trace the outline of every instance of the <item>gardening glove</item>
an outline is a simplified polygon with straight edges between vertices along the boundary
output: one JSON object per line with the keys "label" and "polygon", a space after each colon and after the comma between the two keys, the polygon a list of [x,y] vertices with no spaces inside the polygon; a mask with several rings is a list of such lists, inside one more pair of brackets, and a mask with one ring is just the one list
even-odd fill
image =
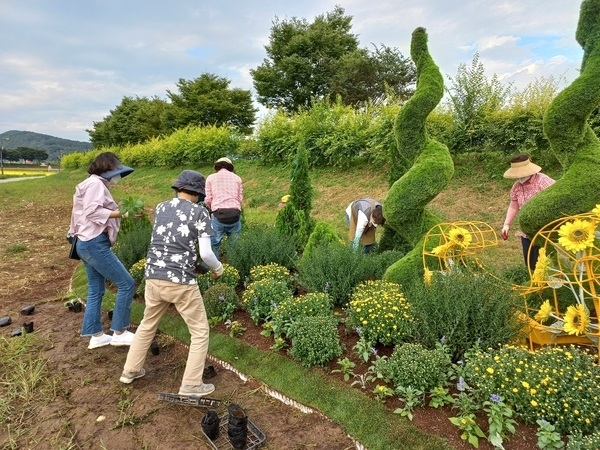
{"label": "gardening glove", "polygon": [[218,267],[215,269],[213,269],[213,280],[215,280],[222,276],[224,272],[224,268],[222,264],[220,263]]}
{"label": "gardening glove", "polygon": [[502,232],[501,232],[503,241],[508,239],[509,225],[505,224],[504,224],[502,228]]}

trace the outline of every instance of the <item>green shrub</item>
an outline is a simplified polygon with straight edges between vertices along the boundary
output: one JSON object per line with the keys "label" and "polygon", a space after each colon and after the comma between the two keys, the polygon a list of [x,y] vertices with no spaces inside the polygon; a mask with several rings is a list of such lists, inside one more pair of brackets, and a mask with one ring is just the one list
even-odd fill
{"label": "green shrub", "polygon": [[251,318],[256,325],[261,320],[266,320],[270,318],[274,309],[281,303],[289,299],[293,298],[291,293],[286,283],[282,281],[277,281],[266,277],[265,279],[250,283],[242,293],[242,299],[243,305],[249,313]]}
{"label": "green shrub", "polygon": [[316,247],[335,243],[340,245],[344,245],[344,241],[340,237],[333,226],[329,223],[324,221],[318,221],[308,239],[308,241],[302,253],[302,259],[307,258]]}
{"label": "green shrub", "polygon": [[152,224],[146,215],[139,219],[123,219],[121,229],[118,235],[116,243],[113,247],[113,251],[128,271],[136,262],[146,257],[150,244],[152,232]]}
{"label": "green shrub", "polygon": [[255,266],[250,270],[250,281],[252,282],[259,281],[265,279],[272,279],[277,281],[281,281],[286,282],[288,285],[290,281],[290,274],[289,269],[276,263],[271,263],[263,265]]}
{"label": "green shrub", "polygon": [[280,303],[274,308],[270,321],[275,338],[281,334],[288,334],[290,326],[296,321],[311,316],[325,316],[332,313],[331,300],[327,294],[321,293],[309,293],[304,295],[287,299]]}
{"label": "green shrub", "polygon": [[233,319],[233,314],[239,305],[239,300],[235,289],[224,283],[217,282],[208,288],[203,294],[204,305],[207,313],[207,318],[211,319],[216,317],[220,320]]}
{"label": "green shrub", "polygon": [[372,252],[367,255],[369,259],[367,260],[368,276],[369,279],[382,279],[384,274],[388,267],[402,258],[406,254],[402,251],[396,250],[387,250],[380,253]]}
{"label": "green shrub", "polygon": [[398,284],[379,280],[369,280],[358,285],[355,289],[349,302],[347,327],[354,328],[363,339],[371,344],[378,342],[384,345],[395,345],[404,341],[410,328],[410,324],[413,320],[410,311],[410,306],[406,300]]}
{"label": "green shrub", "polygon": [[145,268],[146,258],[144,257],[130,267],[129,272],[132,277],[137,284],[141,283],[144,279],[145,273]]}
{"label": "green shrub", "polygon": [[294,268],[297,258],[297,254],[295,245],[293,241],[283,236],[276,230],[274,226],[260,225],[246,225],[243,229],[241,234],[235,239],[231,240],[227,239],[222,247],[226,261],[237,269],[242,280],[247,280],[250,275],[250,271],[253,267],[270,263],[276,263],[289,269]]}
{"label": "green shrub", "polygon": [[600,450],[600,431],[587,436],[578,436],[570,435],[569,440],[566,447],[566,450]]}
{"label": "green shrub", "polygon": [[328,294],[332,299],[335,305],[345,306],[349,300],[355,286],[367,279],[370,273],[369,263],[371,259],[367,255],[354,251],[348,246],[341,246],[335,243],[316,247],[309,255],[301,259],[298,267],[300,282],[309,292],[323,292]]}
{"label": "green shrub", "polygon": [[412,334],[413,340],[420,343],[427,348],[433,348],[443,336],[454,361],[460,360],[465,352],[477,343],[484,347],[513,342],[522,331],[522,324],[516,313],[523,308],[523,301],[510,285],[499,283],[490,276],[453,271],[442,276],[434,276],[431,285],[427,286],[422,283],[413,283],[410,289],[404,293],[413,308],[414,321]]}
{"label": "green shrub", "polygon": [[535,424],[538,419],[543,419],[554,425],[559,433],[564,434],[580,431],[584,434],[600,432],[600,368],[595,363],[595,358],[573,346],[567,347],[546,346],[534,352],[521,348],[510,346],[497,347],[471,352],[466,359],[466,372],[465,381],[476,390],[479,398],[489,398],[490,394],[495,393],[504,397],[505,403],[511,406],[519,418],[528,423]]}
{"label": "green shrub", "polygon": [[238,270],[230,264],[223,263],[224,273],[216,280],[213,279],[213,271],[211,270],[203,274],[199,274],[196,278],[200,289],[203,294],[208,289],[215,284],[225,284],[235,290],[240,282],[240,276]]}
{"label": "green shrub", "polygon": [[504,269],[502,273],[502,278],[513,284],[517,284],[522,285],[529,284],[530,280],[530,277],[528,269],[524,264],[518,264],[520,265],[511,266]]}
{"label": "green shrub", "polygon": [[402,387],[410,387],[425,392],[447,384],[447,374],[451,367],[451,361],[449,355],[440,347],[432,350],[426,349],[419,344],[405,343],[400,346],[396,346],[391,356],[386,360],[381,357],[378,366],[384,379],[388,382],[392,382],[395,388]]}
{"label": "green shrub", "polygon": [[307,367],[318,366],[324,366],[342,354],[344,349],[340,342],[337,327],[338,320],[332,315],[326,316],[318,316],[306,317],[301,321],[296,321],[290,326],[288,336],[291,340],[291,348],[289,352],[292,357],[297,360],[303,365]]}

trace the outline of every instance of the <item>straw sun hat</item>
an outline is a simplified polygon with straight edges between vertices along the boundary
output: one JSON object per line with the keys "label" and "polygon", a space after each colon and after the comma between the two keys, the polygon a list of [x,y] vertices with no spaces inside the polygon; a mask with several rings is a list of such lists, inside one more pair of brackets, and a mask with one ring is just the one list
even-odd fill
{"label": "straw sun hat", "polygon": [[511,162],[511,167],[503,174],[504,178],[511,179],[516,179],[533,175],[541,171],[541,167],[535,164],[529,159],[525,160],[526,161]]}

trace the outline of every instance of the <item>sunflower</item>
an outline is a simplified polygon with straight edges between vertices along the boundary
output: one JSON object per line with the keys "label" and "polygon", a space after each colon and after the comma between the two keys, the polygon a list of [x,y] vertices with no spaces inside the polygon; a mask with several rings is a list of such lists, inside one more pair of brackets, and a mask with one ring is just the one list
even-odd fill
{"label": "sunflower", "polygon": [[572,222],[568,222],[561,226],[558,232],[559,236],[558,243],[564,247],[565,249],[574,253],[585,249],[593,245],[595,228],[594,223],[587,220],[576,219]]}
{"label": "sunflower", "polygon": [[563,328],[566,333],[573,335],[573,334],[578,335],[585,333],[589,325],[590,321],[589,316],[589,312],[585,305],[579,304],[575,306],[569,306],[566,313],[564,317],[564,326]]}
{"label": "sunflower", "polygon": [[433,283],[432,282],[433,272],[427,268],[425,268],[424,275],[424,283],[429,286]]}
{"label": "sunflower", "polygon": [[550,258],[547,257],[545,248],[540,248],[539,253],[534,272],[532,276],[532,282],[539,285],[543,284],[546,280],[548,275],[548,270],[550,262]]}
{"label": "sunflower", "polygon": [[591,212],[595,215],[597,219],[600,219],[600,204],[596,204],[595,208],[593,208]]}
{"label": "sunflower", "polygon": [[549,300],[545,300],[543,304],[541,305],[539,310],[534,317],[535,320],[541,323],[545,322],[550,316],[553,310]]}
{"label": "sunflower", "polygon": [[462,248],[467,248],[470,244],[472,240],[472,236],[470,232],[466,229],[462,227],[454,227],[449,231],[448,236],[450,241]]}

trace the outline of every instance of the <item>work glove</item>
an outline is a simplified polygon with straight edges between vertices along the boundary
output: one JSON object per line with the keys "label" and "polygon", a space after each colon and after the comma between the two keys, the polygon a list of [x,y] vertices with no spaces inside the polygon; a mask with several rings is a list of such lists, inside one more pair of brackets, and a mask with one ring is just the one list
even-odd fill
{"label": "work glove", "polygon": [[217,280],[220,276],[222,276],[224,272],[224,268],[222,263],[220,263],[218,267],[215,269],[213,269],[213,280]]}

